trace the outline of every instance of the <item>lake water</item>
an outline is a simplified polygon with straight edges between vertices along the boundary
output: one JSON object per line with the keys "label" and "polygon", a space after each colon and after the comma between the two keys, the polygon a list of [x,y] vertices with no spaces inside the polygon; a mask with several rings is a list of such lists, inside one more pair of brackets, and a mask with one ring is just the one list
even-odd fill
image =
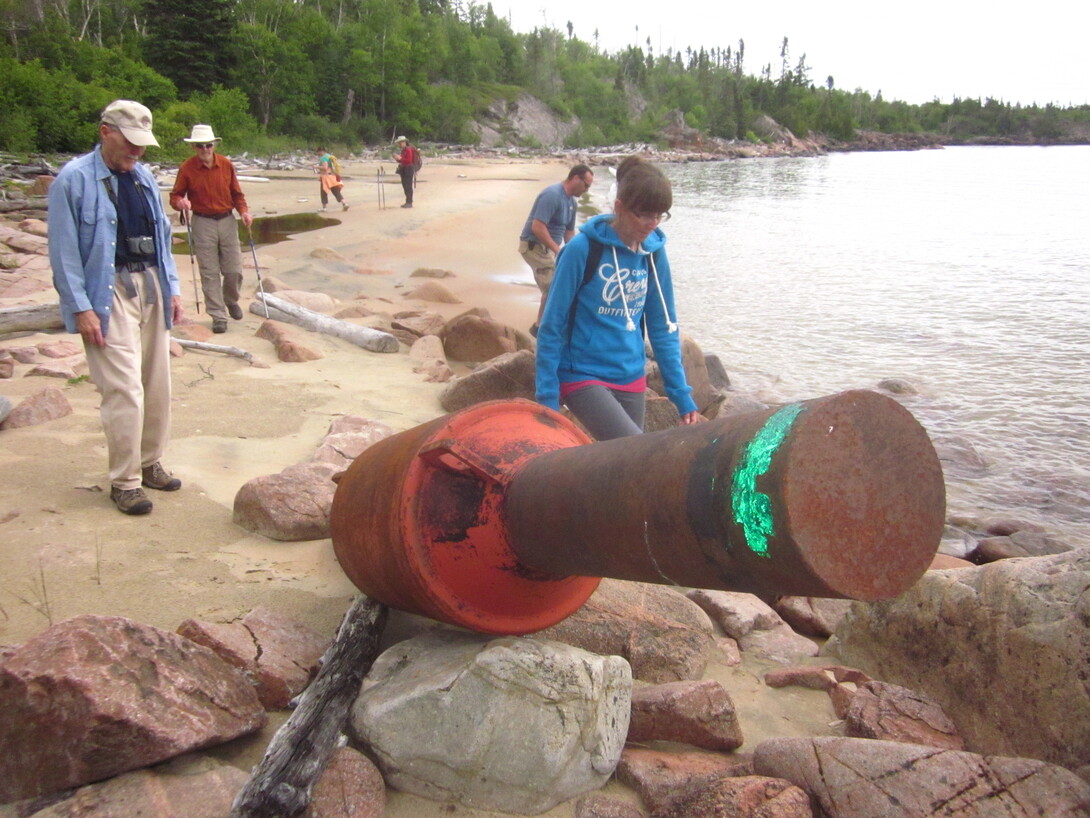
{"label": "lake water", "polygon": [[[949,514],[999,515],[1037,522],[1075,546],[1090,544],[1090,147],[965,147],[931,151],[835,154],[816,158],[765,159],[665,166],[675,186],[673,218],[665,224],[682,328],[723,361],[735,387],[770,402],[806,399],[898,378],[912,383],[919,395],[899,398],[929,430],[945,460]],[[951,450],[962,455],[947,463]]]}

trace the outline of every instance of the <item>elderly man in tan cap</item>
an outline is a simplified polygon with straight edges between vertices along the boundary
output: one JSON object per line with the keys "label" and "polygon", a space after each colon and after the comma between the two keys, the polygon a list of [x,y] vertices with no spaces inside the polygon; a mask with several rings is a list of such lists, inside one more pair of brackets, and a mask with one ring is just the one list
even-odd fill
{"label": "elderly man in tan cap", "polygon": [[171,206],[182,214],[183,220],[191,219],[193,243],[201,276],[201,285],[207,312],[212,318],[212,332],[223,333],[227,328],[227,316],[239,321],[244,316],[239,301],[242,278],[241,249],[236,222],[232,215],[235,210],[248,230],[253,221],[232,162],[215,151],[220,140],[208,124],[197,124],[192,129],[190,137],[183,140],[193,145],[195,153],[180,166],[170,197]]}
{"label": "elderly man in tan cap", "polygon": [[142,103],[118,99],[103,109],[99,129],[100,142],[93,151],[66,163],[49,190],[48,228],[50,261],[66,329],[82,336],[91,378],[101,393],[101,418],[107,442],[111,499],[124,514],[148,514],[153,506],[141,486],[163,491],[176,491],[182,484],[162,467],[161,460],[169,438],[171,391],[169,356],[169,328],[183,316],[179,282],[171,250],[171,228],[153,175],[140,161],[147,146],[158,146],[152,131],[152,114]]}

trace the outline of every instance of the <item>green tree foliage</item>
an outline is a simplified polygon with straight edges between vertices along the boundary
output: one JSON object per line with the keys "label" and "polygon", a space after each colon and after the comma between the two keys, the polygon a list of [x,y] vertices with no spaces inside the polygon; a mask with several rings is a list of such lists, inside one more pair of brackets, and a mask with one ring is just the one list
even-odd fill
{"label": "green tree foliage", "polygon": [[146,17],[155,23],[150,25],[142,46],[145,61],[159,72],[172,80],[183,95],[210,89],[214,83],[226,81],[234,64],[236,54],[234,4],[229,0],[203,0],[199,4],[188,0],[146,0]]}
{"label": "green tree foliage", "polygon": [[111,98],[136,98],[153,109],[165,156],[187,155],[183,138],[197,121],[209,122],[235,152],[283,138],[316,146],[387,142],[399,132],[420,140],[471,141],[473,121],[497,99],[515,100],[524,92],[538,97],[560,116],[579,118],[568,144],[582,146],[656,140],[667,123],[681,120],[709,136],[729,140],[751,139],[759,117],[768,116],[800,137],[815,134],[848,141],[860,130],[938,133],[949,139],[1071,140],[1090,131],[1090,108],[1021,107],[992,98],[912,105],[862,91],[836,89],[832,76],[815,86],[806,58],[783,36],[778,63],[747,73],[744,42],[657,53],[650,38],[634,27],[633,44],[613,54],[600,50],[596,31],[585,41],[576,20],[559,30],[543,26],[525,34],[515,33],[490,4],[467,0],[208,0],[200,5],[183,0],[0,0],[0,149],[81,151],[94,141],[97,113]]}

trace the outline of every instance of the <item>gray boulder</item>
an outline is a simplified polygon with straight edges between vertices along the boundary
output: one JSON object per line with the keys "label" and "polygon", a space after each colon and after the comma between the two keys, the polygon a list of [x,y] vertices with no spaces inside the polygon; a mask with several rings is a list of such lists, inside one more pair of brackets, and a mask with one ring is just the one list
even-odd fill
{"label": "gray boulder", "polygon": [[468,807],[533,815],[605,784],[619,761],[628,728],[632,679],[628,664],[618,657],[597,656],[569,646],[532,638],[495,638],[449,630],[440,630],[396,644],[376,660],[353,707],[350,719],[351,734],[377,761],[389,786],[434,800],[459,803]]}

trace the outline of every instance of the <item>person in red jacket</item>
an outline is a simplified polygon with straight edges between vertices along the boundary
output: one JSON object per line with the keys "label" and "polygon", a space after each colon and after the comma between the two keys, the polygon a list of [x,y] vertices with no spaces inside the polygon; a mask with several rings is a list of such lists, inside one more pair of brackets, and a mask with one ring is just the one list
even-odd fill
{"label": "person in red jacket", "polygon": [[418,149],[410,145],[406,137],[398,136],[396,140],[399,150],[395,157],[398,163],[397,172],[400,176],[406,200],[401,208],[412,208],[416,170],[419,164],[418,159]]}
{"label": "person in red jacket", "polygon": [[220,140],[208,124],[197,124],[192,129],[191,136],[183,140],[193,145],[195,153],[180,166],[170,197],[170,205],[182,214],[183,220],[190,219],[193,242],[201,277],[201,285],[207,313],[212,317],[212,332],[223,333],[227,328],[227,315],[236,320],[242,319],[244,313],[238,303],[242,278],[241,247],[233,211],[237,211],[244,225],[249,228],[253,220],[237,178],[236,170],[229,159],[216,153],[216,147]]}

